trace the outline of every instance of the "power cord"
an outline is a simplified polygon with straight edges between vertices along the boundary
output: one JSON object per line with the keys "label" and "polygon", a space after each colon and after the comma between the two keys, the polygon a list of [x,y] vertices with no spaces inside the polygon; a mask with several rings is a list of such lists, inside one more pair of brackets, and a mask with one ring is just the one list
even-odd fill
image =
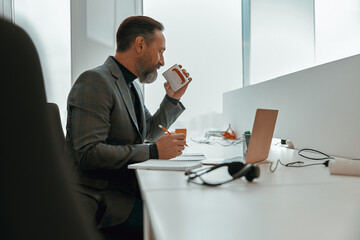
{"label": "power cord", "polygon": [[[307,159],[314,160],[319,160],[334,159],[334,157],[332,157],[327,154],[317,150],[308,148],[304,148],[304,149],[299,150],[298,155]],[[325,157],[315,158],[307,156],[306,156],[301,152],[308,152],[312,153],[311,152],[319,154],[324,156]]]}
{"label": "power cord", "polygon": [[[301,165],[305,163],[301,161],[299,161],[291,162],[286,164],[282,163],[280,159],[279,158],[276,162],[274,169],[272,169],[273,163],[273,161],[270,165],[270,169],[269,167],[270,172],[275,172],[277,168],[279,163],[283,166],[288,167],[305,167],[317,165],[325,165],[327,168],[330,161],[331,160],[328,160],[322,163],[316,163],[303,165]],[[300,165],[295,165],[298,164]]]}
{"label": "power cord", "polygon": [[[270,168],[269,169],[271,173],[275,172],[279,164],[285,167],[305,167],[317,165],[323,165],[327,167],[328,167],[329,163],[331,159],[334,159],[334,157],[332,157],[327,154],[317,150],[308,148],[304,148],[304,149],[299,150],[298,155],[304,158],[317,161],[320,160],[326,160],[325,162],[319,163],[308,164],[304,165],[304,162],[300,161],[291,162],[286,164],[282,163],[280,159],[277,160],[275,166],[272,170],[273,162],[270,164]],[[322,155],[324,156],[322,157],[316,158],[304,155],[305,152],[312,153],[316,153]]]}

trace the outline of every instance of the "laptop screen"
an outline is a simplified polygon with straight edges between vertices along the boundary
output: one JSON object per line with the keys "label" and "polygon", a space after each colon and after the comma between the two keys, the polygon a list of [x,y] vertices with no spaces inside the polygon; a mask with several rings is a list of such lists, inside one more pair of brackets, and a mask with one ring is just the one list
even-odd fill
{"label": "laptop screen", "polygon": [[256,113],[249,145],[247,151],[245,163],[254,163],[262,161],[267,159],[269,153],[274,131],[278,113],[278,110],[262,109],[257,109]]}

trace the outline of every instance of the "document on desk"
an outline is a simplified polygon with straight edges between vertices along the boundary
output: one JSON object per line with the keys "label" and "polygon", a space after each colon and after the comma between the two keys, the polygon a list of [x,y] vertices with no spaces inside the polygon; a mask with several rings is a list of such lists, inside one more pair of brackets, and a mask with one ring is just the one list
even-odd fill
{"label": "document on desk", "polygon": [[183,153],[183,154],[174,158],[170,159],[170,161],[201,161],[207,158],[206,157],[203,153]]}
{"label": "document on desk", "polygon": [[177,161],[167,160],[151,159],[144,162],[132,164],[128,165],[128,169],[133,169],[154,170],[159,170],[180,171],[185,171],[200,167],[202,166],[202,162],[200,161],[181,161],[179,160]]}

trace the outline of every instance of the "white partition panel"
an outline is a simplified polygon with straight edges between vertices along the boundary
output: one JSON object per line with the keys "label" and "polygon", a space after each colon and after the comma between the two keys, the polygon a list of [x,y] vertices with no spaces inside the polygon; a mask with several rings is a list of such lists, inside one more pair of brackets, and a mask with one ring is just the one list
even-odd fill
{"label": "white partition panel", "polygon": [[280,109],[274,137],[292,140],[297,149],[308,147],[323,151],[331,155],[353,158],[360,158],[360,55],[351,57],[332,62],[283,76],[269,81],[224,93],[223,98],[224,124],[230,123],[237,133],[247,130],[251,130],[256,108]]}

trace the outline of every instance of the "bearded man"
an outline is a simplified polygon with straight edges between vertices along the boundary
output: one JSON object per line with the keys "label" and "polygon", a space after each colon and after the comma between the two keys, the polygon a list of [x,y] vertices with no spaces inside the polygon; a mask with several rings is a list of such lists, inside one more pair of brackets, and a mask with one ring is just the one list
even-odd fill
{"label": "bearded man", "polygon": [[[186,142],[184,134],[166,134],[158,127],[159,123],[168,129],[185,109],[180,100],[187,88],[188,84],[176,91],[172,90],[168,82],[164,84],[166,94],[157,111],[152,115],[144,105],[142,93],[138,84],[133,81],[137,78],[142,83],[151,83],[157,79],[157,70],[164,65],[165,38],[162,32],[164,28],[162,24],[152,18],[144,16],[135,16],[125,19],[120,25],[116,35],[117,47],[115,56],[109,56],[103,65],[87,71],[81,74],[74,84],[68,96],[68,112],[66,141],[74,150],[78,157],[76,164],[79,170],[81,183],[90,187],[101,193],[105,198],[108,205],[104,216],[100,223],[100,228],[107,238],[134,239],[142,239],[143,218],[142,201],[134,170],[126,169],[129,164],[141,162],[150,159],[170,159],[181,154]],[[183,69],[183,73],[191,81],[187,72]]]}

